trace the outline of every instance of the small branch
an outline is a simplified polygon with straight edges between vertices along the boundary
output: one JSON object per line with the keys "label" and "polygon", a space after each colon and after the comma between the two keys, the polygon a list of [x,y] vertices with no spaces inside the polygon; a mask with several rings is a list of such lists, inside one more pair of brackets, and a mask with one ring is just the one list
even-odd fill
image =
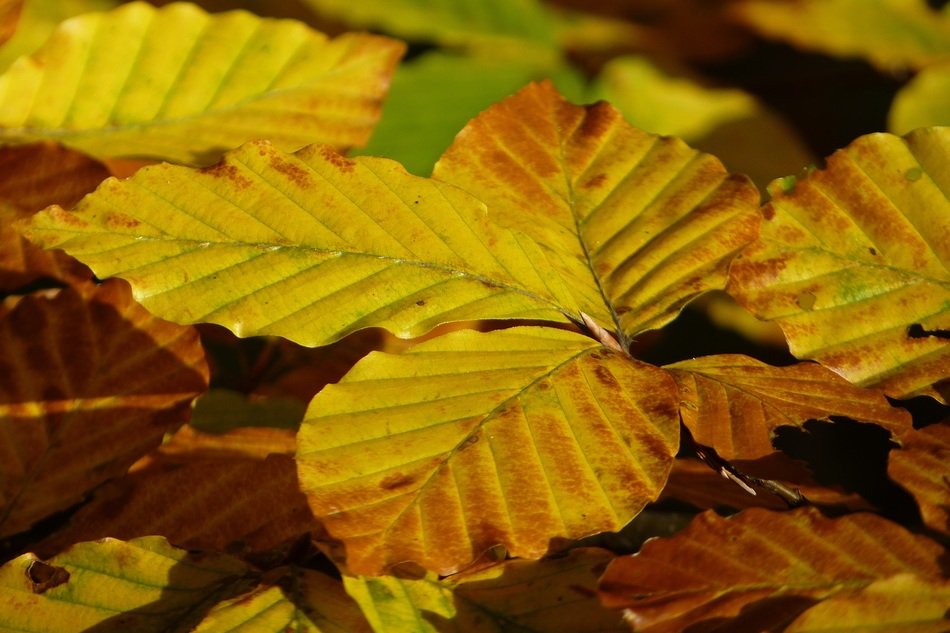
{"label": "small branch", "polygon": [[613,349],[619,352],[626,353],[618,341],[616,337],[604,328],[599,325],[594,319],[582,311],[581,316],[584,324],[593,336],[597,340],[606,347]]}

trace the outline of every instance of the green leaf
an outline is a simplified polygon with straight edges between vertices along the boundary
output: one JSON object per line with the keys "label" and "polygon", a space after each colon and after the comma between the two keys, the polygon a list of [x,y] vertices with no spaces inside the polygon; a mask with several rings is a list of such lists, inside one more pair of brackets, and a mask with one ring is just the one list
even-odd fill
{"label": "green leaf", "polygon": [[162,537],[146,537],[126,542],[109,539],[79,544],[47,561],[41,561],[31,554],[25,554],[5,564],[0,570],[0,628],[12,631],[43,633],[68,633],[94,630],[103,633],[142,633],[190,630],[201,613],[216,602],[240,589],[248,567],[232,557],[215,554],[194,554],[171,547]]}
{"label": "green leaf", "polygon": [[[757,235],[759,194],[746,177],[728,174],[716,157],[698,152],[677,139],[650,135],[628,125],[617,110],[604,102],[580,108],[565,101],[548,82],[528,86],[514,96],[490,108],[466,126],[436,165],[434,178],[461,186],[485,201],[493,221],[525,233],[546,248],[569,256],[559,273],[569,283],[584,311],[601,324],[630,336],[669,323],[688,301],[705,291],[725,286],[727,267],[736,253]],[[599,302],[589,295],[600,294]]]}
{"label": "green leaf", "polygon": [[950,128],[927,128],[902,138],[886,134],[866,135],[828,158],[827,169],[816,171],[784,190],[779,180],[770,187],[772,201],[765,207],[761,238],[733,263],[730,293],[760,318],[775,321],[782,327],[795,357],[814,359],[861,386],[873,386],[896,398],[924,394],[947,399],[945,380],[950,351],[945,332],[950,330],[950,203],[945,192],[950,191]]}
{"label": "green leaf", "polygon": [[765,36],[788,41],[800,47],[846,57],[865,57],[885,72],[904,65],[917,69],[950,57],[950,14],[938,12],[930,8],[925,0],[877,0],[871,3],[864,0],[800,0],[796,2],[776,2],[772,0],[746,0],[734,6],[736,16]]}
{"label": "green leaf", "polygon": [[950,126],[950,61],[931,66],[922,70],[908,83],[900,89],[894,99],[888,118],[888,129],[894,133],[905,134],[917,128],[936,126]]}
{"label": "green leaf", "polygon": [[45,246],[62,248],[88,264],[100,277],[119,276],[131,282],[136,298],[152,312],[178,322],[212,322],[222,324],[241,336],[276,334],[310,346],[325,345],[363,327],[383,327],[401,337],[419,336],[442,322],[475,318],[536,318],[566,321],[565,311],[580,312],[554,271],[557,254],[543,252],[529,240],[493,226],[480,202],[458,188],[408,175],[396,162],[373,158],[345,159],[326,147],[311,146],[293,155],[283,154],[269,144],[258,141],[228,154],[221,164],[201,171],[167,164],[144,168],[127,181],[108,180],[70,214],[54,206],[33,218],[28,234]]}
{"label": "green leaf", "polygon": [[421,632],[460,631],[500,632],[504,631],[594,633],[629,631],[617,613],[601,607],[596,594],[596,583],[606,565],[615,556],[606,550],[583,548],[573,550],[565,557],[537,561],[511,560],[475,571],[458,573],[440,581],[433,573],[417,580],[403,579],[393,576],[372,578],[344,576],[346,591],[357,600],[376,632],[382,633],[392,631],[417,631]]}
{"label": "green leaf", "polygon": [[159,10],[143,2],[132,2],[109,12],[83,15],[62,24],[40,51],[13,64],[0,79],[0,143],[20,143],[49,138],[97,157],[140,156],[199,163],[212,162],[221,152],[248,140],[265,137],[289,151],[309,143],[323,142],[342,148],[365,143],[376,120],[394,66],[404,45],[386,38],[364,35],[344,35],[332,40],[296,21],[261,19],[241,10],[211,16],[190,3],[173,3]]}
{"label": "green leaf", "polygon": [[522,327],[488,333],[458,331],[419,345],[400,355],[373,353],[356,365],[339,384],[327,386],[312,402],[298,436],[297,460],[301,484],[313,511],[332,536],[345,544],[347,567],[355,574],[379,574],[395,563],[411,560],[442,574],[459,570],[493,545],[502,544],[515,556],[538,557],[548,551],[553,538],[575,538],[622,527],[662,490],[679,442],[676,386],[666,372],[605,348],[585,336],[550,328]]}

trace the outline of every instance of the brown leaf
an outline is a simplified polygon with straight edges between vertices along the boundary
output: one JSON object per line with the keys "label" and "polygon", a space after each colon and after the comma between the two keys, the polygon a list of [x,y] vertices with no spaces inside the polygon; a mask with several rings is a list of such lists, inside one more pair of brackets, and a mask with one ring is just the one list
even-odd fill
{"label": "brown leaf", "polygon": [[950,421],[945,420],[941,423],[930,426],[918,431],[909,430],[901,436],[902,448],[889,453],[888,473],[891,478],[908,490],[918,502],[924,523],[932,528],[950,536]]}
{"label": "brown leaf", "polygon": [[252,552],[266,551],[305,533],[318,530],[297,482],[296,468],[292,456],[294,441],[292,432],[272,429],[246,428],[219,435],[202,434],[185,426],[165,445],[133,468],[133,472],[102,487],[90,502],[75,514],[65,528],[35,547],[44,556],[52,555],[75,543],[111,536],[125,540],[150,534],[161,534],[174,544],[191,549]]}
{"label": "brown leaf", "polygon": [[897,525],[871,514],[855,514],[836,519],[825,518],[813,508],[781,513],[754,508],[727,519],[709,511],[698,516],[688,528],[673,537],[648,541],[638,554],[613,561],[600,581],[601,596],[608,606],[625,608],[628,620],[642,633],[681,632],[692,626],[706,630],[716,624],[722,630],[778,631],[809,607],[831,596],[862,589],[877,580],[903,573],[912,573],[924,578],[939,578],[942,547],[929,539],[909,533]]}
{"label": "brown leaf", "polygon": [[195,329],[159,321],[133,301],[127,284],[111,282],[98,287],[68,288],[46,296],[28,296],[0,308],[0,347],[5,351],[0,364],[0,535],[12,534],[29,528],[34,522],[76,502],[91,488],[125,471],[135,460],[159,444],[164,433],[181,423],[188,414],[188,402],[207,387],[207,368]]}
{"label": "brown leaf", "polygon": [[895,438],[911,427],[910,415],[904,410],[891,406],[880,392],[854,386],[833,372],[816,364],[805,363],[784,367],[774,367],[742,355],[726,354],[693,359],[666,366],[679,384],[682,402],[680,415],[698,443],[712,447],[724,458],[730,460],[752,460],[774,453],[771,442],[775,429],[781,425],[800,426],[809,420],[827,420],[832,416],[848,417],[857,421],[876,423],[888,430]]}
{"label": "brown leaf", "polygon": [[90,280],[93,274],[87,267],[61,250],[46,251],[34,245],[19,234],[13,226],[3,223],[0,219],[0,292],[12,292],[22,288],[39,279],[45,278],[61,280],[71,284]]}

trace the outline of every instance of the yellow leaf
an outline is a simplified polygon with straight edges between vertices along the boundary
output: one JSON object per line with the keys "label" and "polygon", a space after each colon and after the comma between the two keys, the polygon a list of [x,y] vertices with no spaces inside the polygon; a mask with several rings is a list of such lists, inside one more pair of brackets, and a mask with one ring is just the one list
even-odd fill
{"label": "yellow leaf", "polygon": [[265,142],[256,142],[227,154],[223,163],[201,171],[167,164],[143,168],[127,181],[108,180],[70,214],[55,206],[34,217],[27,235],[47,247],[63,248],[89,265],[99,277],[120,276],[132,284],[136,299],[156,315],[179,322],[215,322],[242,336],[272,333],[309,346],[325,345],[364,327],[382,327],[401,337],[419,336],[442,322],[475,318],[531,318],[567,321],[566,312],[580,313],[561,279],[552,270],[559,254],[544,252],[529,239],[498,228],[488,218],[483,204],[455,187],[411,176],[395,162],[373,158],[346,159],[324,146],[311,146],[293,155],[284,154]]}
{"label": "yellow leaf", "polygon": [[365,143],[376,120],[394,66],[404,47],[394,40],[364,34],[344,35],[332,40],[296,21],[261,19],[241,10],[211,16],[190,3],[173,3],[159,10],[143,2],[132,2],[110,12],[81,15],[62,24],[39,52],[16,61],[0,79],[0,142],[20,143],[49,138],[98,157],[140,156],[199,163],[213,162],[221,152],[252,139],[267,138],[288,151],[320,141],[342,148]]}
{"label": "yellow leaf", "polygon": [[917,128],[936,126],[950,126],[950,61],[928,67],[920,71],[913,79],[900,89],[895,97],[888,115],[888,129],[894,133],[905,134]]}
{"label": "yellow leaf", "polygon": [[873,386],[896,398],[922,394],[947,399],[945,380],[950,351],[946,334],[950,327],[950,211],[946,193],[950,188],[950,128],[927,128],[902,138],[886,134],[866,135],[828,158],[826,169],[814,172],[798,182],[776,180],[770,188],[772,200],[765,208],[761,238],[733,263],[730,293],[760,318],[776,321],[782,328],[796,357],[815,360],[862,386]]}
{"label": "yellow leaf", "polygon": [[77,633],[94,630],[103,633],[156,633],[173,630],[190,630],[198,617],[214,603],[241,588],[242,578],[248,571],[247,566],[234,558],[217,554],[195,554],[171,547],[162,537],[148,537],[127,542],[111,539],[79,544],[46,562],[29,553],[8,562],[0,570],[0,626],[3,630],[36,633]]}
{"label": "yellow leaf", "polygon": [[950,15],[931,9],[924,0],[799,0],[792,2],[777,2],[773,0],[745,0],[734,7],[735,14],[744,22],[766,36],[788,41],[800,47],[845,57],[865,57],[886,72],[906,66],[920,68],[937,61],[950,58]]}
{"label": "yellow leaf", "polygon": [[533,84],[481,114],[463,129],[435,167],[434,177],[468,190],[488,204],[488,213],[499,224],[519,230],[554,252],[568,254],[558,271],[570,285],[582,310],[606,327],[631,335],[669,323],[686,303],[704,291],[724,287],[729,263],[736,253],[757,235],[759,194],[746,177],[729,175],[716,158],[693,150],[677,139],[654,136],[629,126],[618,111],[604,102],[582,108],[566,102],[549,83]]}
{"label": "yellow leaf", "polygon": [[574,538],[620,528],[661,491],[679,444],[676,386],[666,372],[634,360],[575,333],[549,328],[523,327],[489,333],[456,331],[414,347],[402,355],[373,353],[356,365],[339,384],[326,387],[312,402],[299,433],[297,459],[301,485],[314,512],[334,538],[344,541],[348,569],[357,574],[379,574],[395,563],[411,560],[442,574],[460,570],[490,547],[501,543],[515,556],[539,558],[557,537]]}
{"label": "yellow leaf", "polygon": [[207,386],[207,369],[196,331],[158,320],[132,301],[126,284],[112,281],[94,290],[63,289],[51,298],[30,296],[0,310],[0,346],[4,351],[0,377],[0,535],[12,534],[26,529],[40,519],[76,503],[88,491],[111,477],[124,473],[133,462],[160,443],[165,432],[181,423],[187,414],[187,403]]}
{"label": "yellow leaf", "polygon": [[948,617],[947,610],[950,603],[950,580],[924,579],[906,573],[873,582],[860,591],[844,593],[830,598],[804,612],[783,632],[788,633],[890,633],[894,632],[911,633],[945,633],[948,629]]}
{"label": "yellow leaf", "polygon": [[380,633],[392,631],[506,631],[513,630],[576,633],[600,633],[629,631],[617,613],[603,608],[597,598],[596,583],[613,554],[602,549],[583,548],[573,550],[565,557],[537,561],[511,560],[481,570],[460,573],[441,580],[432,573],[418,580],[404,579],[393,576],[371,578],[343,576],[346,591],[357,600],[374,629]]}
{"label": "yellow leaf", "polygon": [[918,502],[923,520],[926,526],[950,536],[950,421],[944,421],[919,430],[908,429],[900,438],[902,447],[889,453],[888,474],[892,479],[910,492]]}
{"label": "yellow leaf", "polygon": [[828,369],[809,363],[785,367],[773,367],[742,355],[718,355],[689,360],[665,366],[672,373],[680,388],[682,419],[698,442],[714,448],[721,457],[730,460],[754,460],[774,453],[771,442],[776,427],[785,425],[799,426],[810,420],[826,420],[833,416],[847,417],[858,421],[875,423],[890,431],[895,440],[911,427],[911,419],[906,410],[892,407],[880,392],[856,387]]}

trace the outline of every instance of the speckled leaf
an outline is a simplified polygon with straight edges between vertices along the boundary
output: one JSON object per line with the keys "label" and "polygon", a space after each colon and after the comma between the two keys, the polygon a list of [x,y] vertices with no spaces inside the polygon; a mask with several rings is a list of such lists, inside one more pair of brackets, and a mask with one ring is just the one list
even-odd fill
{"label": "speckled leaf", "polygon": [[946,420],[920,430],[908,430],[900,437],[901,449],[889,452],[888,473],[891,478],[909,491],[918,502],[924,523],[933,529],[950,536],[950,421]]}
{"label": "speckled leaf", "polygon": [[873,422],[887,429],[895,439],[912,426],[907,410],[892,407],[880,392],[856,387],[826,368],[810,363],[781,367],[773,367],[743,355],[717,355],[688,360],[665,366],[672,373],[680,388],[682,419],[698,442],[714,448],[720,456],[730,460],[753,460],[774,453],[771,442],[776,428],[783,425],[800,426],[809,420],[826,420],[833,416],[847,417],[862,422]]}
{"label": "speckled leaf", "polygon": [[382,327],[403,338],[421,335],[443,322],[477,318],[534,318],[565,321],[579,311],[563,281],[552,269],[562,256],[544,252],[529,239],[494,226],[481,202],[455,187],[409,175],[392,160],[364,157],[349,161],[324,146],[312,146],[288,156],[265,142],[255,142],[228,153],[223,163],[201,170],[169,165],[147,166],[126,181],[108,180],[70,213],[54,207],[34,217],[26,234],[46,247],[62,248],[91,267],[99,277],[119,276],[131,282],[137,300],[157,315],[179,322],[215,322],[242,336],[275,334],[309,346],[325,345],[364,327]]}
{"label": "speckled leaf", "polygon": [[586,548],[574,550],[566,557],[536,561],[512,560],[473,572],[463,572],[441,580],[433,573],[419,579],[402,579],[394,576],[370,578],[343,576],[346,589],[358,602],[377,633],[395,631],[438,632],[461,631],[487,633],[517,630],[526,633],[605,633],[629,630],[616,612],[604,608],[599,604],[596,592],[597,579],[614,555],[605,550]]}
{"label": "speckled leaf", "polygon": [[920,68],[940,60],[950,58],[950,15],[930,8],[925,0],[805,0],[790,2],[776,2],[772,0],[745,0],[734,7],[735,15],[765,36],[784,40],[803,48],[845,57],[866,57],[885,72],[904,66]]}
{"label": "speckled leaf", "polygon": [[4,351],[0,372],[0,534],[12,534],[29,528],[34,522],[79,501],[85,493],[111,477],[122,474],[137,459],[159,444],[165,432],[184,421],[188,413],[187,404],[207,386],[207,369],[196,331],[158,320],[132,301],[126,285],[116,280],[96,289],[59,291],[54,297],[30,296],[0,310],[0,346]]}
{"label": "speckled leaf", "polygon": [[20,143],[50,138],[95,156],[141,156],[196,163],[213,162],[222,152],[251,139],[268,138],[285,150],[294,150],[308,143],[323,142],[342,148],[365,143],[376,121],[392,70],[403,50],[401,42],[364,34],[348,34],[331,40],[296,21],[261,19],[241,10],[211,16],[192,4],[174,3],[158,10],[145,2],[131,2],[109,12],[88,14],[64,22],[39,51],[14,63],[0,79],[0,143]]}
{"label": "speckled leaf", "polygon": [[831,520],[812,509],[778,513],[766,510],[751,509],[727,519],[709,511],[698,516],[687,529],[672,537],[651,540],[636,555],[617,559],[607,569],[599,587],[606,605],[625,608],[628,621],[641,633],[679,633],[693,626],[728,626],[730,630],[778,630],[814,604],[831,597],[857,592],[877,581],[907,572],[928,579],[940,578],[943,548],[937,543],[872,514],[854,514]]}
{"label": "speckled leaf", "polygon": [[288,568],[283,575],[278,576],[272,572],[268,576],[268,580],[244,594],[222,602],[209,612],[194,631],[198,633],[370,633],[372,629],[356,604],[345,592],[341,582],[322,573],[303,568]]}
{"label": "speckled leaf", "polygon": [[950,346],[950,202],[950,128],[926,128],[902,138],[886,134],[867,135],[829,157],[826,168],[797,181],[775,181],[770,188],[773,200],[765,207],[761,238],[734,263],[729,291],[760,318],[777,321],[785,333],[792,353],[800,358],[816,360],[858,385],[875,387],[896,398],[923,393],[946,399]]}
{"label": "speckled leaf", "polygon": [[515,556],[536,558],[547,552],[553,539],[578,537],[623,526],[661,491],[679,444],[675,384],[667,373],[601,346],[591,338],[551,328],[521,327],[487,333],[461,331],[441,336],[398,355],[373,353],[356,365],[338,385],[330,385],[314,398],[299,433],[297,459],[301,485],[317,518],[345,545],[348,569],[357,574],[377,574],[407,559],[442,574],[458,571],[495,544],[502,544]]}
{"label": "speckled leaf", "polygon": [[0,570],[0,630],[34,633],[76,633],[94,631],[101,633],[159,633],[169,631],[190,630],[204,611],[241,588],[248,566],[234,558],[216,554],[196,554],[171,547],[162,537],[148,537],[127,542],[110,539],[77,545],[47,561],[40,560],[29,553],[8,562]]}
{"label": "speckled leaf", "polygon": [[654,136],[629,126],[616,109],[604,102],[582,108],[566,102],[549,83],[531,85],[481,114],[463,129],[435,167],[434,177],[460,186],[484,200],[494,221],[521,231],[553,251],[570,254],[559,273],[568,280],[584,312],[605,327],[630,335],[668,323],[690,299],[704,291],[724,287],[729,261],[758,234],[758,192],[746,177],[728,174],[716,158],[691,149],[678,139]]}
{"label": "speckled leaf", "polygon": [[890,578],[876,581],[859,591],[831,597],[809,609],[795,620],[783,633],[946,633],[950,627],[948,608],[950,604],[950,581],[937,579],[922,579],[911,574],[899,574]]}

